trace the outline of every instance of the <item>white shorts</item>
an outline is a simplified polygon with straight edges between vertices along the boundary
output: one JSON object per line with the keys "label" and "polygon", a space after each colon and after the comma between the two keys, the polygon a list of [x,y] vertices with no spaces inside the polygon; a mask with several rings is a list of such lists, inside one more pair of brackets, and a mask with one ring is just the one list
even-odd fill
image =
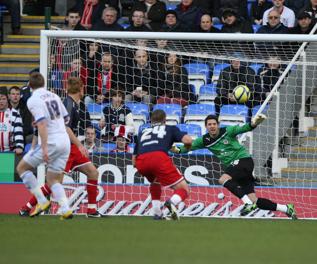
{"label": "white shorts", "polygon": [[[48,154],[49,160],[47,166],[48,171],[57,172],[63,172],[66,166],[67,161],[69,157],[70,151],[70,141],[68,136],[64,138],[59,138],[52,142],[48,142]],[[32,149],[25,155],[24,154],[23,160],[34,168],[37,168],[43,161],[43,156],[42,149],[40,145],[36,145],[36,148]]]}

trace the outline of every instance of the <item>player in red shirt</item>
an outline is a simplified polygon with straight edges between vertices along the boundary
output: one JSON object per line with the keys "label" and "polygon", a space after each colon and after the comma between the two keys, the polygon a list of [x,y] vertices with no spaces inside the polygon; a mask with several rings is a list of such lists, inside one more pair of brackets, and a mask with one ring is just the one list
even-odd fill
{"label": "player in red shirt", "polygon": [[191,137],[180,131],[178,127],[174,126],[165,125],[166,119],[166,115],[164,111],[160,110],[156,110],[152,113],[151,120],[151,127],[143,130],[139,135],[136,144],[132,161],[140,174],[147,178],[150,183],[150,191],[152,199],[152,206],[154,213],[154,219],[159,220],[164,219],[161,209],[161,186],[173,188],[174,192],[170,199],[165,202],[165,207],[167,207],[173,220],[178,220],[179,218],[176,207],[179,203],[187,198],[189,194],[189,188],[184,178],[178,169],[176,168],[168,154],[169,150],[175,142],[183,142],[187,148],[191,148],[192,139]]}
{"label": "player in red shirt", "polygon": [[[92,217],[94,218],[103,216],[97,211],[97,201],[96,203],[98,178],[99,174],[96,168],[92,163],[89,158],[88,150],[83,146],[76,136],[78,132],[78,123],[80,122],[79,113],[79,103],[82,98],[83,94],[83,83],[79,78],[71,77],[68,80],[68,84],[67,89],[68,95],[66,99],[65,104],[67,110],[69,114],[70,120],[68,124],[67,131],[71,141],[71,151],[65,168],[65,172],[69,172],[73,170],[77,170],[85,174],[88,178],[87,183],[88,206],[87,213],[87,217]],[[26,205],[25,205],[20,209],[19,214],[22,216],[28,216],[31,210],[37,203],[37,199],[33,196]],[[44,195],[47,196],[51,194],[51,190],[46,183],[41,189]]]}

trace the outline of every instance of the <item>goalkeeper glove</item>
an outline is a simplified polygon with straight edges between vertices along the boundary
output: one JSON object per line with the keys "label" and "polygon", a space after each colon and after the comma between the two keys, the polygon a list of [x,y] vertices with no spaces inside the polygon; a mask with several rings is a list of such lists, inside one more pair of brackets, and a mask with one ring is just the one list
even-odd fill
{"label": "goalkeeper glove", "polygon": [[251,122],[251,126],[254,127],[258,126],[258,125],[264,121],[267,117],[263,114],[259,114],[257,115],[253,118],[252,118]]}
{"label": "goalkeeper glove", "polygon": [[180,148],[179,148],[176,146],[174,144],[170,150],[172,152],[178,154],[180,153]]}

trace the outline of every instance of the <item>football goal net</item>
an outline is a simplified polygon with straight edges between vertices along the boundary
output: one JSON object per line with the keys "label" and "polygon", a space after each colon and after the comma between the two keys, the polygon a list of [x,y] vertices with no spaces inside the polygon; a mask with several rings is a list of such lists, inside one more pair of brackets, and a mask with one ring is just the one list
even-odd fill
{"label": "football goal net", "polygon": [[[254,176],[258,195],[283,204],[294,203],[300,218],[317,218],[317,128],[316,124],[317,106],[316,74],[317,70],[317,35],[215,34],[193,33],[110,32],[41,31],[41,73],[47,78],[47,88],[65,98],[67,79],[72,76],[81,78],[85,86],[83,101],[89,114],[80,124],[80,137],[90,149],[92,160],[99,172],[99,187],[98,204],[101,213],[112,215],[151,215],[151,202],[148,189],[148,182],[138,174],[131,161],[136,135],[149,124],[150,113],[156,109],[163,109],[167,115],[167,124],[175,125],[195,138],[205,135],[204,118],[210,114],[218,115],[221,127],[244,124],[257,114],[264,113],[268,119],[254,130],[238,136],[238,140],[249,152],[255,161]],[[191,188],[190,198],[178,208],[181,216],[228,217],[238,217],[243,204],[220,185],[218,180],[224,170],[222,165],[212,153],[205,149],[181,155],[171,155],[175,164],[185,177]],[[74,173],[73,177],[65,175],[64,183],[67,189],[72,207],[76,213],[83,213],[87,205],[84,175]],[[129,124],[130,133],[122,135],[123,143],[117,141],[116,127],[126,124],[126,112],[120,104],[113,104],[113,93],[116,89],[122,92],[122,102],[133,114],[133,125]],[[286,217],[279,213],[260,210],[255,210],[247,217]],[[93,127],[96,138],[93,145],[87,138],[87,126]],[[163,201],[170,194],[170,190],[164,190]],[[239,85],[244,88],[235,93],[234,89]],[[39,178],[43,180],[43,172]]]}

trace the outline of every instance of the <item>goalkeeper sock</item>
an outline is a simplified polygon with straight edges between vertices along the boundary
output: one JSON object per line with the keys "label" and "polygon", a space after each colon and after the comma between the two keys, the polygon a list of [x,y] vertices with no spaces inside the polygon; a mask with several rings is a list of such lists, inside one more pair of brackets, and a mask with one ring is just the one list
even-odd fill
{"label": "goalkeeper sock", "polygon": [[188,194],[186,190],[184,189],[178,189],[174,191],[174,193],[170,199],[171,202],[175,205],[179,204],[180,202],[185,200],[188,196]]}
{"label": "goalkeeper sock", "polygon": [[245,195],[240,199],[242,200],[244,204],[252,204],[253,203],[248,196],[249,195]]}
{"label": "goalkeeper sock", "polygon": [[55,201],[56,199],[60,206],[60,209],[61,213],[64,213],[68,211],[69,210],[68,199],[67,199],[65,191],[61,183],[56,183],[51,186],[51,190],[53,194]]}
{"label": "goalkeeper sock", "polygon": [[[41,190],[45,197],[46,196],[47,196],[51,194],[52,192],[49,186],[47,185],[49,184],[45,184],[45,185],[41,187]],[[31,207],[31,208],[35,206],[37,204],[37,200],[35,196],[32,196],[28,203]]]}
{"label": "goalkeeper sock", "polygon": [[88,180],[87,183],[86,190],[87,188],[88,202],[88,211],[95,211],[97,208],[96,202],[97,194],[97,184],[98,184],[97,180]]}
{"label": "goalkeeper sock", "polygon": [[286,205],[278,204],[277,205],[276,210],[281,212],[286,213],[288,208],[287,207]]}
{"label": "goalkeeper sock", "polygon": [[263,198],[258,198],[256,204],[258,208],[265,210],[276,211],[277,209],[277,204],[267,199]]}
{"label": "goalkeeper sock", "polygon": [[21,178],[23,182],[25,185],[36,198],[38,202],[38,203],[43,204],[47,202],[47,200],[43,193],[42,192],[39,186],[36,178],[32,172],[30,171],[25,171],[21,176]]}
{"label": "goalkeeper sock", "polygon": [[228,180],[222,185],[226,188],[232,193],[236,196],[241,199],[241,198],[245,196],[244,192],[243,191],[236,182],[231,179],[229,180]]}

